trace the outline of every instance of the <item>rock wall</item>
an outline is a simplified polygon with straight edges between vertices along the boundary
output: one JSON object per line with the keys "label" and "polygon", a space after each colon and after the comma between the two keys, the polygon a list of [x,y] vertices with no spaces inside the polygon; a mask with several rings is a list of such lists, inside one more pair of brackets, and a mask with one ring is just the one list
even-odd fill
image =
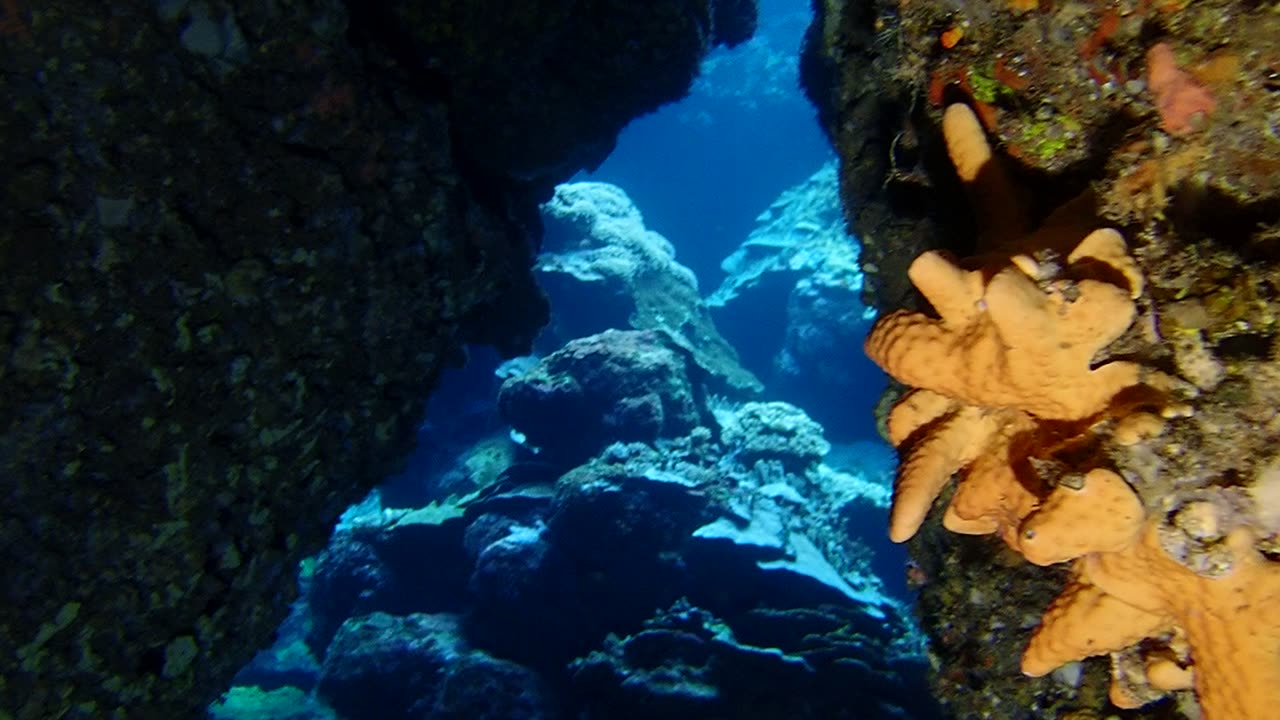
{"label": "rock wall", "polygon": [[505,4],[399,2],[351,13],[342,2],[11,2],[0,3],[0,86],[3,90],[0,208],[0,486],[6,499],[0,554],[6,596],[0,606],[0,718],[193,718],[270,636],[292,597],[296,562],[322,544],[339,512],[392,469],[408,450],[434,379],[467,342],[494,344],[510,355],[525,350],[547,313],[528,271],[538,238],[537,206],[555,183],[602,157],[627,119],[684,94],[702,54],[718,42],[743,40],[755,25],[753,2],[523,3],[516,14]]}
{"label": "rock wall", "polygon": [[[947,324],[966,314],[989,330],[983,315],[1010,317],[993,302],[997,278],[1031,288],[1025,296],[1076,308],[1084,288],[1117,282],[1092,275],[1066,253],[1093,228],[1111,227],[1123,238],[1130,258],[1112,253],[1129,275],[1128,323],[1101,346],[1090,367],[1119,358],[1142,363],[1144,383],[1165,372],[1183,384],[1146,407],[1160,418],[1126,419],[1143,404],[1128,398],[1056,429],[1054,438],[1020,435],[1010,457],[1033,458],[1031,505],[1073,495],[1082,471],[1119,473],[1125,493],[1138,497],[1140,531],[1121,550],[1085,552],[1072,573],[1026,567],[1026,535],[1007,534],[1004,543],[949,535],[939,527],[962,528],[960,505],[976,469],[953,468],[962,479],[953,496],[947,489],[911,546],[921,571],[921,605],[939,663],[936,689],[958,715],[1004,717],[1015,707],[1032,718],[1090,717],[1141,706],[1125,717],[1265,717],[1278,699],[1272,676],[1277,652],[1274,599],[1251,604],[1231,624],[1252,635],[1240,654],[1217,652],[1177,614],[1164,635],[1124,644],[1054,627],[1053,615],[1073,617],[1068,596],[1059,597],[1034,637],[1089,643],[1100,656],[1035,680],[1055,665],[1022,656],[1034,629],[1024,618],[1039,615],[1069,575],[1069,591],[1157,582],[1180,588],[1189,618],[1212,614],[1216,596],[1275,583],[1275,444],[1280,426],[1275,400],[1280,273],[1275,244],[1280,230],[1277,66],[1279,18],[1271,9],[1226,0],[1198,3],[868,2],[817,1],[804,56],[806,86],[841,157],[842,196],[849,225],[862,239],[868,294],[881,310],[922,309],[902,316]],[[944,109],[956,103],[971,107],[977,145],[994,147],[994,157],[977,176],[965,170],[962,153],[944,145]],[[924,303],[907,276],[926,294],[948,283],[935,270],[912,262],[922,258],[965,257],[964,270],[982,269],[964,293],[934,292]],[[1143,575],[1086,570],[1138,555],[1156,564]],[[1071,226],[1080,231],[1062,253],[1050,251],[1047,233]],[[1010,224],[1034,230],[1010,246],[991,239]],[[934,367],[908,383],[926,391],[948,371]],[[917,347],[881,364],[921,363],[929,352]],[[1079,526],[1096,530],[1117,518],[1084,512]],[[1074,447],[1057,465],[1042,462],[1066,443]],[[1022,406],[1006,399],[987,404],[1008,413]],[[901,436],[895,440],[909,456],[919,445]],[[1168,653],[1170,665],[1155,663],[1156,651]],[[1229,692],[1214,680],[1231,676]]]}

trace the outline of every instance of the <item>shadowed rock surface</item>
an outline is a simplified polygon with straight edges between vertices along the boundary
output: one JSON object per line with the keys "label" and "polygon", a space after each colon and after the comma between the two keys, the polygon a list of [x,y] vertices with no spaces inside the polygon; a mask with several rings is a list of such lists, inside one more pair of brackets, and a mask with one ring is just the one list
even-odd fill
{"label": "shadowed rock surface", "polygon": [[[350,15],[344,2],[177,2],[4,2],[0,48],[4,182],[0,188],[0,488],[7,500],[0,549],[5,597],[0,607],[0,715],[22,718],[196,717],[285,617],[297,560],[319,547],[340,511],[396,466],[408,450],[434,379],[467,342],[494,344],[506,355],[525,351],[547,314],[529,271],[537,235],[537,206],[553,184],[600,158],[626,120],[685,93],[700,56],[717,42],[742,40],[754,26],[753,2],[523,3],[520,13],[469,11],[473,4],[400,2]],[[518,83],[491,84],[496,68],[536,68]]]}

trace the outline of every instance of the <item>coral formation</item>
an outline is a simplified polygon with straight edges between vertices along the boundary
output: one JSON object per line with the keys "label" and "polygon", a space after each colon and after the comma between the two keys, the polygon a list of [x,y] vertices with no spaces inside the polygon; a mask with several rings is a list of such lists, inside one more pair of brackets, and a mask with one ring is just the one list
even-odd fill
{"label": "coral formation", "polygon": [[1038,508],[1028,516],[1021,526],[1018,549],[1029,561],[1038,565],[1050,565],[1097,552],[1120,551],[1131,545],[1142,526],[1144,511],[1141,501],[1122,477],[1109,469],[1095,467],[1085,475],[1078,489],[1064,484],[1055,488]]}
{"label": "coral formation", "polygon": [[[699,402],[706,375],[669,335],[655,330],[609,330],[573,341],[543,358],[523,375],[507,379],[500,388],[497,407],[505,420],[549,463],[572,463],[587,459],[612,442],[647,441],[684,434],[702,422]],[[546,417],[555,417],[558,422],[548,423]]]}
{"label": "coral formation", "polygon": [[802,472],[815,466],[831,449],[830,443],[824,438],[822,426],[808,417],[803,410],[786,402],[775,401],[771,402],[748,402],[735,408],[721,408],[714,412],[721,429],[721,440],[727,446],[731,447],[740,460],[749,467],[760,461],[775,461],[791,472]]}
{"label": "coral formation", "polygon": [[[1280,567],[1254,549],[1257,535],[1244,524],[1231,528],[1213,527],[1212,540],[1223,553],[1221,565],[1210,572],[1196,572],[1169,554],[1166,534],[1173,530],[1158,517],[1147,521],[1139,537],[1119,551],[1088,554],[1077,562],[1073,580],[1046,613],[1023,655],[1023,671],[1030,675],[1041,675],[1066,662],[1091,655],[1122,651],[1149,637],[1159,637],[1172,631],[1185,635],[1190,651],[1191,677],[1206,720],[1260,719],[1272,717],[1280,699]],[[1147,681],[1154,685],[1179,685],[1181,675],[1167,661],[1147,664]],[[1113,699],[1142,694],[1122,685],[1112,690]],[[1093,531],[1087,524],[1076,525],[1076,535]],[[1114,682],[1132,682],[1136,679],[1119,677]]]}
{"label": "coral formation", "polygon": [[[1100,412],[1119,391],[1143,380],[1141,365],[1120,360],[1092,367],[1091,360],[1130,326],[1136,312],[1128,291],[1106,282],[1085,278],[1046,294],[1036,283],[1037,278],[1014,264],[998,270],[988,282],[982,281],[989,268],[965,272],[931,251],[911,265],[910,277],[942,317],[935,319],[918,312],[896,311],[885,316],[873,327],[866,344],[867,354],[893,377],[909,385],[930,388],[954,398],[980,405],[1019,408],[1046,419],[1077,420]],[[1080,247],[1099,242],[1120,241],[1114,231],[1098,230],[1086,237]],[[1067,261],[1077,259],[1080,248]]]}
{"label": "coral formation", "polygon": [[[957,531],[972,533],[995,532],[996,526],[988,526],[994,508],[1002,507],[1009,496],[1022,497],[1021,488],[1010,468],[1009,451],[1014,438],[1030,429],[1030,417],[1014,409],[994,410],[966,404],[932,390],[913,390],[891,410],[888,422],[891,443],[898,447],[906,447],[895,484],[890,523],[890,538],[900,543],[912,537],[923,522],[929,509],[953,473],[963,468],[968,468],[962,491],[958,491],[948,510],[948,520],[955,514]],[[967,492],[970,488],[982,488],[976,493]],[[1024,505],[1016,500],[1009,505]],[[919,432],[920,437],[907,441]]]}
{"label": "coral formation", "polygon": [[[1231,491],[1267,560],[1280,548],[1274,446],[1280,435],[1280,264],[1276,250],[1280,234],[1280,16],[1273,8],[1234,0],[1040,3],[1003,0],[872,0],[867,3],[822,3],[808,39],[805,81],[841,157],[842,193],[850,226],[861,236],[867,293],[879,309],[925,309],[906,271],[923,253],[942,249],[964,258],[960,270],[988,269],[975,293],[980,299],[990,278],[1015,263],[1049,296],[1066,253],[1093,229],[1110,226],[1127,240],[1125,273],[1113,261],[1089,262],[1093,269],[1113,268],[1095,279],[1129,286],[1135,319],[1094,361],[1121,360],[1176,373],[1195,386],[1194,413],[1126,388],[1100,414],[1073,421],[1031,420],[1039,428],[1010,445],[1013,474],[1040,508],[1100,478],[1091,471],[1114,472],[1130,489],[1110,496],[1118,508],[1142,508],[1141,522],[1159,522],[1175,506],[1177,527],[1205,525],[1189,499]],[[1233,717],[1232,711],[1194,678],[1196,664],[1216,662],[1213,648],[1193,647],[1184,633],[1170,630],[1104,657],[1076,662],[1032,681],[1007,662],[1025,646],[1027,621],[1059,592],[1064,573],[1038,568],[1003,544],[959,538],[926,521],[909,548],[925,579],[919,590],[921,615],[932,640],[938,693],[956,717],[1107,717],[1173,692],[1173,699],[1122,713],[1127,718]],[[1170,557],[1194,572],[1219,568],[1231,558],[1220,544],[1192,539],[1174,545]],[[979,128],[976,161],[966,166],[940,139],[955,121]],[[953,512],[979,476],[970,464],[940,496],[944,528],[963,528]],[[1051,214],[1038,230],[1016,228],[1088,188],[1080,204]],[[1035,544],[1058,544],[1062,552],[1031,554],[1043,562],[1082,551],[1043,535],[1039,526]],[[906,459],[927,436],[928,425],[899,448]],[[1061,243],[1026,242],[1053,224]],[[943,109],[961,98],[973,108],[972,119]],[[1092,530],[1100,520],[1101,505],[1076,520]],[[997,154],[1011,161],[999,169],[982,159]],[[983,192],[981,183],[992,176],[997,193]],[[1251,614],[1275,613],[1266,603]],[[1124,537],[1125,522],[1110,529]]]}
{"label": "coral formation", "polygon": [[[1119,707],[1139,707],[1167,692],[1193,687],[1204,718],[1262,718],[1280,701],[1280,567],[1258,550],[1257,517],[1246,493],[1228,489],[1180,493],[1151,508],[1097,450],[1099,444],[1136,449],[1165,430],[1166,419],[1187,414],[1171,397],[1175,388],[1194,395],[1192,387],[1134,361],[1094,361],[1132,325],[1145,282],[1117,230],[1096,228],[1064,256],[1060,246],[1038,247],[1047,239],[1060,242],[1061,210],[1039,230],[1017,236],[1021,216],[1015,211],[995,214],[986,252],[964,265],[935,252],[925,252],[910,265],[910,278],[940,317],[900,310],[880,318],[867,338],[866,353],[898,381],[913,386],[890,411],[886,425],[889,439],[902,453],[889,525],[893,541],[912,538],[953,473],[964,471],[942,520],[953,533],[998,534],[1008,546],[1037,566],[1075,560],[1072,579],[1046,612],[1023,654],[1022,672],[1039,677],[1070,661],[1111,653],[1113,668],[1110,702]],[[972,112],[948,109],[942,127],[949,152],[978,207],[991,207],[1012,194]],[[1213,387],[1221,379],[1200,374],[1199,388]]]}
{"label": "coral formation", "polygon": [[623,189],[606,183],[580,182],[557,185],[552,198],[542,205],[543,240],[535,266],[536,277],[554,305],[554,322],[540,335],[534,349],[549,353],[564,342],[615,328],[660,331],[689,353],[709,375],[714,391],[734,394],[759,392],[763,387],[756,378],[739,364],[737,352],[721,335],[700,297],[694,272],[675,260],[675,248],[667,238],[645,226],[643,215]]}
{"label": "coral formation", "polygon": [[[1031,453],[1052,442],[1048,436],[1061,429],[1044,421],[1086,421],[1105,413],[1117,397],[1151,379],[1166,388],[1172,382],[1134,362],[1118,361],[1091,367],[1093,357],[1129,327],[1135,312],[1127,291],[1100,280],[1085,279],[1043,290],[1018,262],[1011,262],[983,286],[984,269],[966,271],[930,252],[913,264],[913,277],[943,318],[901,310],[877,321],[867,339],[867,354],[897,380],[916,387],[890,411],[887,425],[891,442],[902,450],[890,526],[890,538],[899,543],[913,536],[952,473],[966,468],[964,481],[952,497],[943,521],[950,530],[970,534],[999,533],[1012,547],[1035,554],[1061,552],[1040,538],[1030,552],[1021,547],[1031,528],[1021,526],[1024,520],[1039,525],[1059,513],[1076,513],[1091,503],[1120,504],[1129,487],[1113,471],[1094,469],[1078,490],[1060,487],[1041,504],[1050,487],[1025,465]],[[1117,481],[1124,491],[1096,489],[1114,487]]]}
{"label": "coral formation", "polygon": [[757,225],[744,242],[720,264],[726,278],[705,302],[722,334],[738,351],[743,365],[765,381],[773,398],[802,406],[833,440],[869,437],[875,430],[874,414],[849,409],[874,407],[884,387],[867,379],[878,374],[869,361],[857,355],[875,314],[861,301],[863,274],[858,263],[858,242],[847,233],[841,210],[835,162],[828,163],[804,181],[784,191],[756,217]]}
{"label": "coral formation", "polygon": [[[999,214],[993,242],[1006,249],[1023,248],[1027,254],[988,253],[977,269],[966,270],[937,252],[925,252],[910,265],[909,276],[940,317],[936,319],[921,312],[895,311],[878,320],[865,343],[867,355],[897,380],[914,387],[889,413],[889,440],[903,451],[890,523],[890,538],[900,543],[913,536],[952,473],[967,467],[965,481],[953,496],[943,522],[951,531],[972,534],[999,533],[1010,546],[1021,549],[1022,538],[1037,534],[1034,528],[1020,528],[1024,520],[1050,529],[1058,514],[1076,513],[1095,499],[1105,503],[1120,493],[1103,490],[1125,482],[1109,471],[1094,470],[1080,489],[1056,493],[1029,519],[1049,490],[1043,480],[1016,467],[1036,449],[1043,420],[1078,421],[1101,415],[1118,395],[1149,380],[1168,387],[1165,377],[1129,360],[1093,364],[1094,358],[1131,326],[1143,280],[1125,251],[1123,238],[1113,229],[1094,229],[1059,261],[1052,246],[1037,254],[1036,245],[1049,240],[1061,245],[1062,230],[1072,225],[1052,217],[1040,230],[1028,233],[1024,214],[1015,210]],[[949,153],[979,206],[994,209],[1013,194],[1011,183],[1000,171],[974,114],[961,105],[947,110],[943,127]],[[1057,557],[1042,535],[1028,551],[1037,558]]]}
{"label": "coral formation", "polygon": [[1134,298],[1142,292],[1142,281],[1119,233],[1107,227],[1073,238],[1074,248],[1063,243],[1081,228],[1073,202],[1032,233],[1025,213],[1018,209],[1015,190],[993,159],[977,119],[966,106],[956,104],[945,113],[943,128],[949,152],[983,217],[994,218],[986,241],[991,257],[976,269],[966,271],[935,250],[919,255],[907,271],[912,282],[940,316],[937,320],[919,312],[895,311],[879,319],[866,340],[866,354],[900,382],[917,387],[928,387],[951,397],[978,405],[1019,408],[1045,419],[1077,420],[1099,413],[1119,391],[1150,378],[1138,363],[1119,361],[1092,366],[1093,358],[1127,329],[1135,316]]}

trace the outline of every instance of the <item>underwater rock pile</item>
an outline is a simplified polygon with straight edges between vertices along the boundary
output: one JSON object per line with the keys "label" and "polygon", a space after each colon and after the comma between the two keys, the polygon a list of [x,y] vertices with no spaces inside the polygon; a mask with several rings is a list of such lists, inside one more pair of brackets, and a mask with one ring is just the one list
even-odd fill
{"label": "underwater rock pile", "polygon": [[[883,644],[895,631],[870,617],[830,606],[809,610],[759,610],[746,613],[746,623],[729,624],[712,614],[679,601],[669,609],[645,621],[643,629],[626,637],[609,636],[603,648],[573,662],[574,681],[585,697],[591,716],[641,720],[654,717],[693,718],[713,716],[726,706],[768,717],[824,717],[823,713],[836,711],[827,698],[857,689],[861,717],[931,717],[931,702],[918,694],[921,688],[902,683],[898,671],[913,672],[909,662],[885,661]],[[814,698],[814,705],[803,710],[787,699]]]}
{"label": "underwater rock pile", "polygon": [[698,292],[697,279],[689,269],[676,261],[674,247],[665,237],[645,227],[642,214],[622,189],[606,183],[583,182],[558,185],[552,198],[541,206],[546,233],[534,269],[540,285],[554,304],[553,322],[540,336],[536,346],[555,346],[608,329],[656,330],[665,333],[671,341],[690,351],[701,367],[712,376],[716,389],[735,394],[757,392],[762,388],[758,380],[738,363],[738,353],[720,334]]}
{"label": "underwater rock pile", "polygon": [[735,448],[735,460],[750,468],[760,462],[775,462],[789,472],[803,472],[819,463],[831,448],[825,438],[822,426],[810,419],[804,411],[787,403],[775,401],[766,403],[749,401],[729,412],[717,413],[722,439],[728,446]]}
{"label": "underwater rock pile", "polygon": [[526,442],[553,462],[570,466],[588,459],[612,442],[647,441],[682,436],[702,422],[703,374],[687,360],[687,355],[661,332],[611,330],[572,341],[539,361],[524,374],[504,381],[498,396],[499,411]]}
{"label": "underwater rock pile", "polygon": [[328,657],[316,682],[316,696],[344,720],[392,720],[425,717],[462,720],[471,719],[527,718],[541,720],[560,716],[553,694],[532,670],[470,647],[465,638],[462,617],[448,613],[415,613],[399,616],[376,612],[351,618],[344,622],[328,649]]}
{"label": "underwater rock pile", "polygon": [[[735,402],[688,392],[630,368],[661,367],[669,378],[697,373],[697,364],[650,332],[610,331],[570,343],[510,385],[592,388],[671,395],[645,407],[691,403],[658,433],[635,434],[633,425],[610,423],[601,416],[565,413],[563,403],[525,403],[519,412],[529,445],[490,485],[419,509],[389,509],[373,500],[347,514],[325,551],[306,567],[307,597],[277,643],[237,679],[282,693],[315,689],[317,718],[330,706],[351,717],[410,717],[428,707],[445,717],[567,717],[746,717],[761,706],[776,717],[826,718],[855,702],[870,719],[935,716],[926,690],[921,640],[903,603],[884,593],[872,551],[849,538],[867,518],[882,515],[888,504],[887,487],[822,465],[827,445],[819,425],[787,403]],[[509,701],[484,710],[479,687],[500,688]],[[310,677],[298,678],[298,647],[313,661]],[[257,697],[237,687],[216,708]],[[589,436],[591,441],[565,450],[569,438]],[[628,406],[618,397],[591,407]],[[466,666],[469,682],[454,678]]]}

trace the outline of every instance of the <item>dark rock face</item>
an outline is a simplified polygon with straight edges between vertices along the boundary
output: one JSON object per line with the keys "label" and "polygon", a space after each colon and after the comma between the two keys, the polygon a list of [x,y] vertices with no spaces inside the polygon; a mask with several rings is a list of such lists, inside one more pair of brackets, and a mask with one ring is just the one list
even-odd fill
{"label": "dark rock face", "polygon": [[891,40],[878,33],[878,18],[892,12],[888,3],[814,0],[815,19],[806,36],[801,63],[802,82],[841,160],[839,169],[841,198],[850,231],[860,237],[867,303],[879,307],[898,307],[914,294],[905,272],[909,260],[934,243],[931,224],[921,217],[946,200],[943,193],[933,192],[920,166],[925,162],[926,149],[933,153],[927,158],[940,163],[936,133],[916,126],[911,115],[914,90],[889,73],[896,56]]}
{"label": "dark rock face", "polygon": [[617,133],[632,119],[686,94],[703,55],[717,44],[734,45],[748,39],[755,29],[756,9],[754,0],[662,0],[640,3],[623,0],[552,0],[514,5],[498,0],[451,2],[362,3],[370,25],[394,37],[393,52],[409,71],[448,88],[458,150],[473,164],[489,172],[555,184],[582,167],[594,168],[612,151]]}
{"label": "dark rock face", "polygon": [[595,608],[585,603],[575,568],[560,547],[546,541],[545,534],[538,529],[512,525],[507,535],[489,544],[478,554],[469,584],[475,603],[469,629],[478,642],[502,655],[535,665],[543,663],[550,657],[552,663],[561,662],[588,645],[600,629]]}
{"label": "dark rock face", "polygon": [[375,613],[349,619],[340,627],[330,646],[317,688],[317,694],[344,717],[353,720],[407,720],[421,716],[424,710],[431,707],[435,694],[451,666],[471,651],[461,633],[461,624],[457,617],[445,614],[416,614],[404,616]]}
{"label": "dark rock face", "polygon": [[[325,549],[314,559],[312,575],[306,589],[308,619],[304,641],[316,658],[323,658],[336,630],[348,617],[378,612],[402,614],[457,611],[462,605],[465,592],[457,589],[466,579],[465,558],[458,546],[464,526],[454,517],[434,518],[424,511],[405,515],[387,526],[340,526]],[[430,558],[432,573],[428,580],[421,571],[425,558]]]}
{"label": "dark rock face", "polygon": [[454,664],[444,679],[429,717],[444,720],[507,720],[515,717],[524,720],[551,720],[562,716],[547,685],[534,672],[518,664],[475,651]]}
{"label": "dark rock face", "polygon": [[[525,3],[520,14],[481,11],[445,33],[445,19],[465,4],[430,3],[442,16],[411,25],[420,36],[394,36],[368,16],[349,17],[343,3],[136,2],[4,3],[0,49],[5,181],[0,187],[0,489],[8,502],[0,554],[6,596],[0,606],[0,713],[20,717],[191,717],[222,688],[286,614],[296,561],[320,545],[340,510],[390,470],[406,452],[433,380],[466,341],[493,344],[509,355],[525,350],[547,313],[529,273],[540,190],[600,156],[627,118],[684,94],[700,52],[742,33],[714,30],[711,3]],[[488,83],[512,63],[538,68],[515,85]],[[400,2],[391,12],[410,20],[429,11]],[[595,82],[571,83],[575,68]],[[407,53],[431,65],[405,64]]]}
{"label": "dark rock face", "polygon": [[858,718],[937,717],[923,682],[919,658],[894,658],[887,644],[903,618],[895,614],[876,623],[863,614],[828,605],[819,610],[755,610],[727,620],[681,601],[645,621],[643,630],[623,638],[611,634],[603,648],[573,662],[574,684],[585,697],[586,717],[633,718],[782,717],[798,719],[844,717],[856,706]]}
{"label": "dark rock face", "polygon": [[[694,529],[705,520],[707,501],[701,494],[693,490],[695,483],[676,473],[653,471],[633,472],[624,464],[596,460],[565,473],[558,482],[547,522],[550,535],[580,567],[598,569],[610,566],[626,567],[639,574],[652,556],[679,549]],[[590,543],[581,542],[585,538],[592,538]]]}
{"label": "dark rock face", "polygon": [[314,576],[308,594],[311,624],[306,642],[316,657],[322,657],[342,622],[350,617],[385,608],[387,603],[384,599],[394,590],[393,576],[370,543],[356,539],[350,531],[336,535],[316,559]]}

